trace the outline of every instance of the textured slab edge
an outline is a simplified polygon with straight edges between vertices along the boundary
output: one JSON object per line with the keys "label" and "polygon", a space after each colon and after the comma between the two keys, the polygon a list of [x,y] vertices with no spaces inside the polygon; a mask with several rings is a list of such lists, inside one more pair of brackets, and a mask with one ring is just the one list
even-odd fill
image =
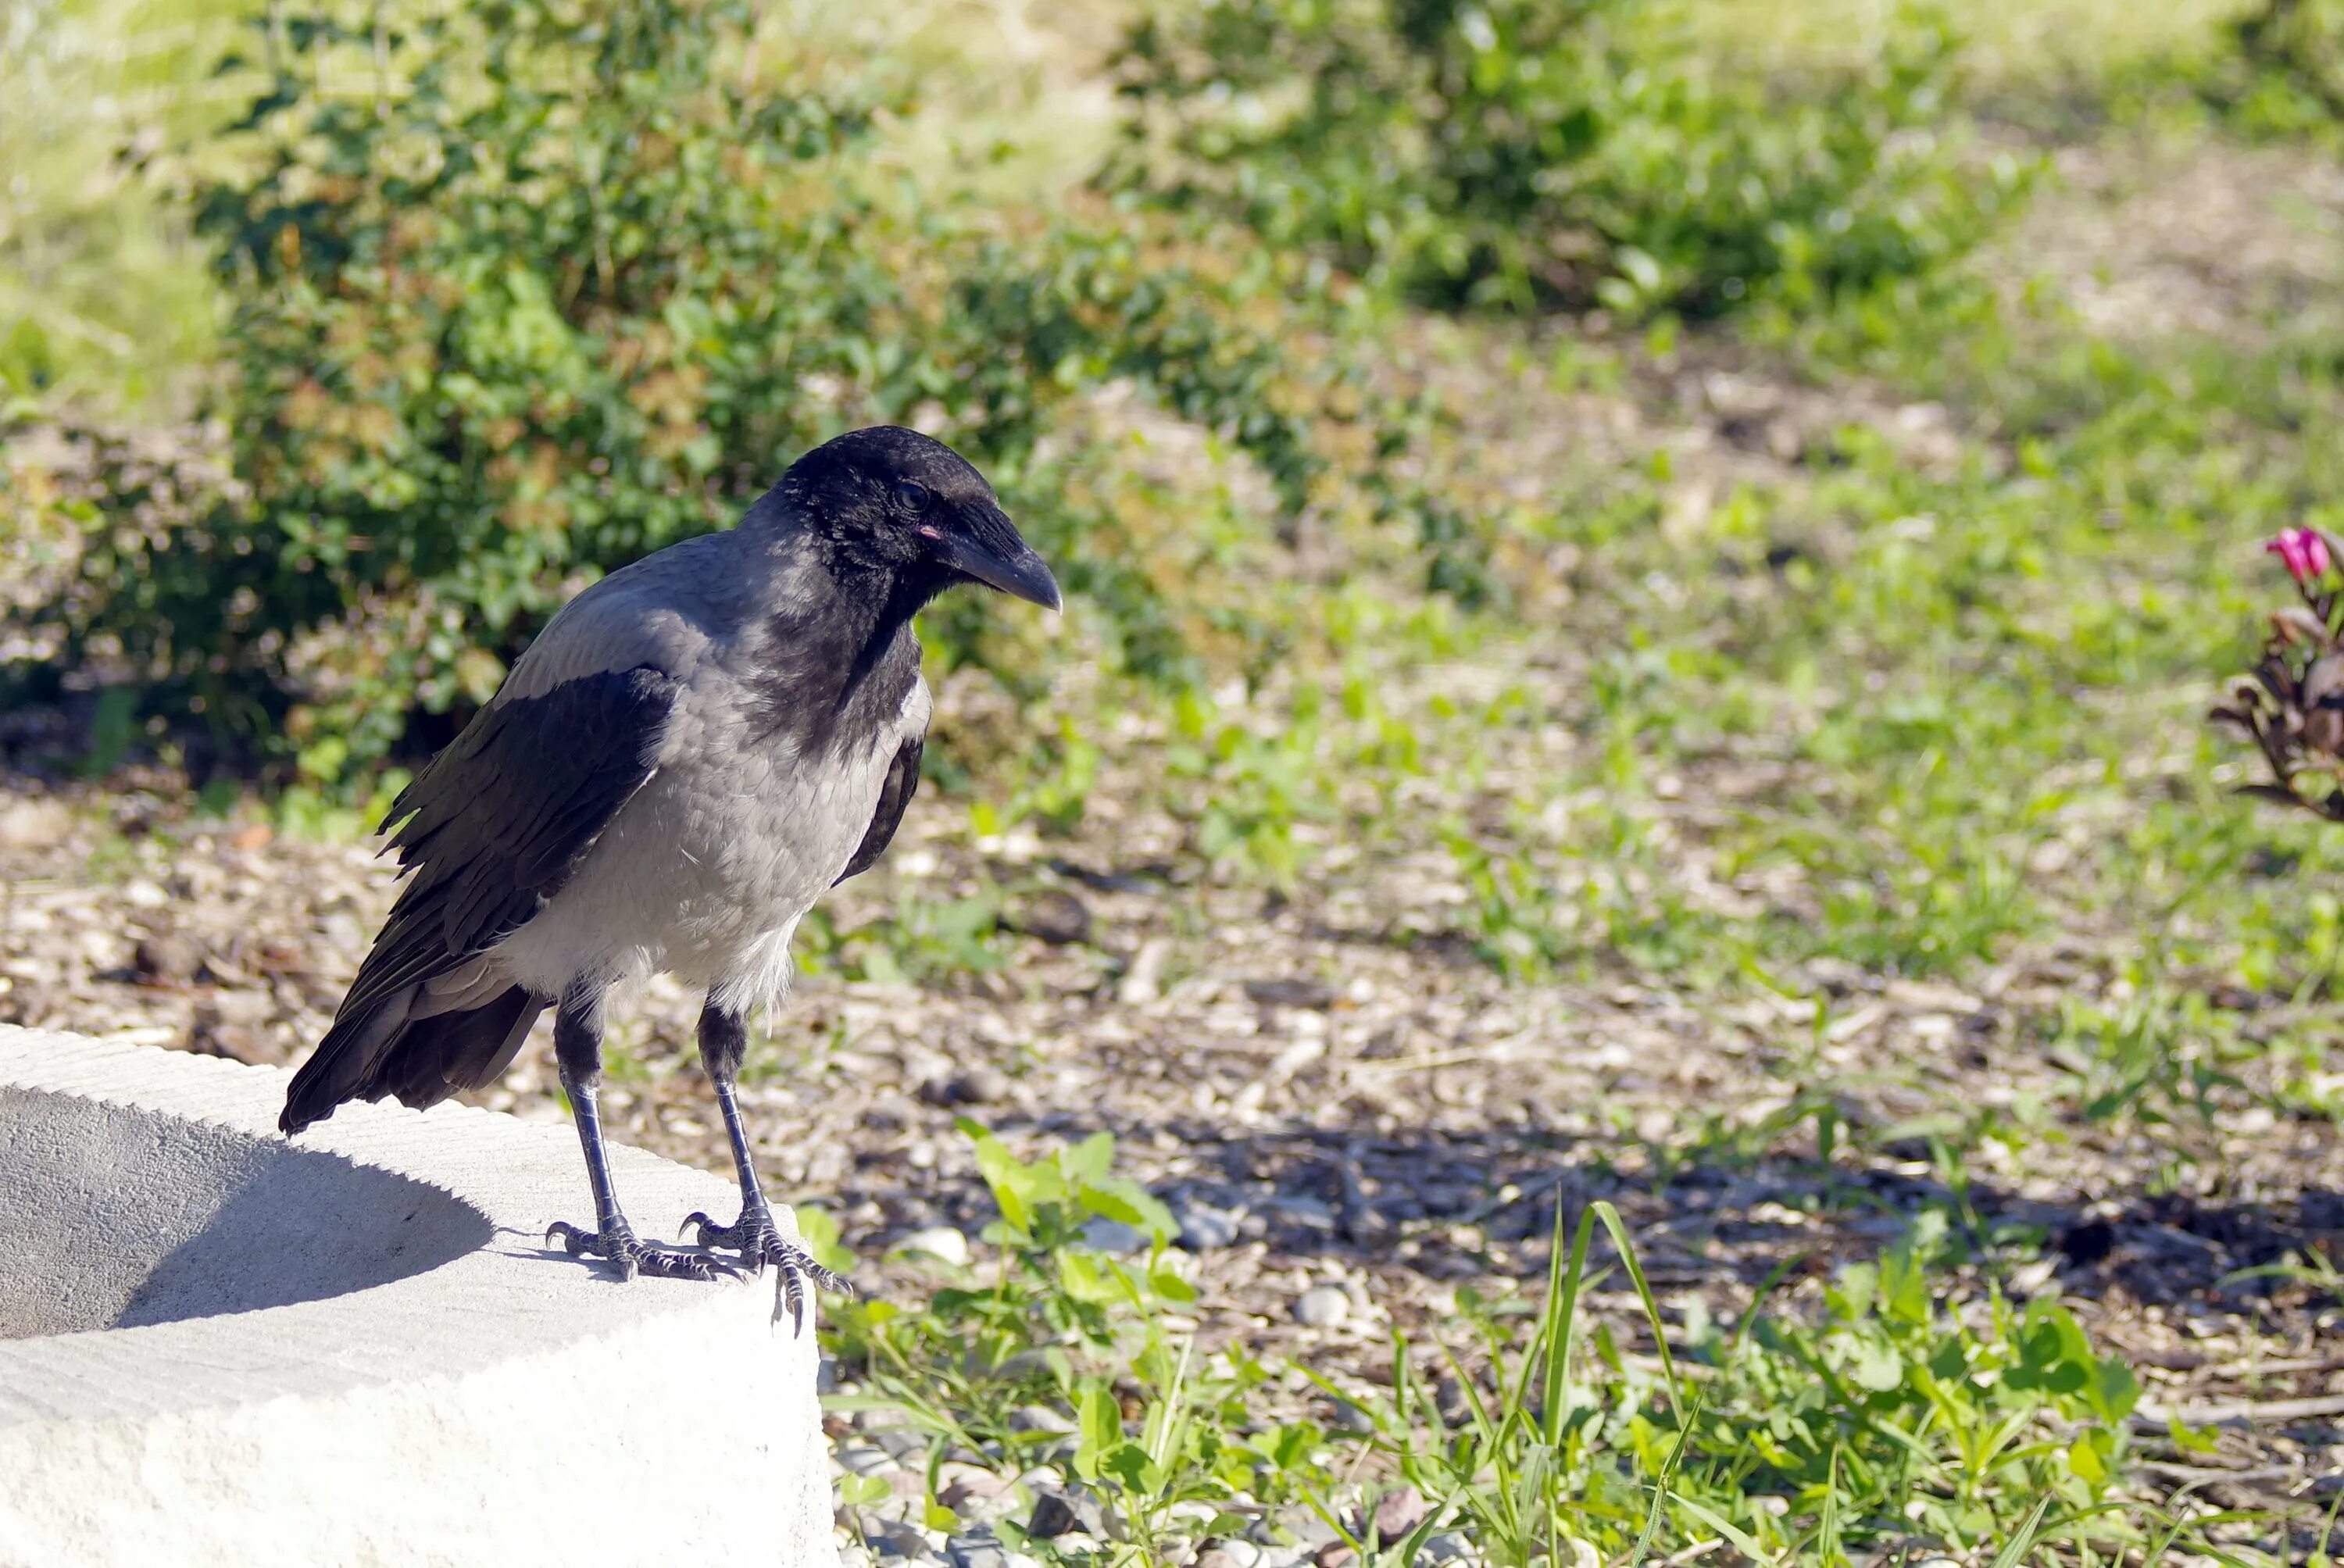
{"label": "textured slab edge", "polygon": [[[589,1219],[589,1197],[572,1132],[456,1105],[421,1113],[363,1103],[346,1107],[298,1143],[440,1189],[481,1211],[497,1229],[494,1245],[440,1267],[362,1290],[256,1311],[123,1330],[0,1341],[0,1421],[141,1417],[195,1402],[235,1403],[403,1379],[419,1366],[458,1371],[556,1343],[611,1334],[653,1314],[717,1312],[722,1295],[751,1292],[770,1303],[771,1281],[706,1283],[643,1279],[621,1284],[595,1265],[554,1255],[542,1239],[552,1220]],[[0,1027],[0,1082],[167,1114],[271,1139],[288,1073],[183,1053]],[[738,1203],[731,1182],[621,1147],[612,1156],[621,1199],[643,1234],[669,1234],[692,1209],[724,1213]]]}
{"label": "textured slab edge", "polygon": [[813,1389],[813,1367],[749,1292],[727,1291],[722,1313],[653,1316],[604,1340],[506,1361],[480,1371],[217,1409],[0,1429],[0,1564],[7,1568],[271,1568],[277,1564],[665,1564],[690,1562],[834,1568],[827,1455]]}
{"label": "textured slab edge", "polygon": [[[0,1568],[128,1564],[671,1563],[709,1552],[723,1562],[834,1564],[813,1338],[773,1319],[773,1282],[620,1281],[543,1249],[545,1224],[586,1216],[582,1168],[570,1130],[455,1106],[423,1113],[359,1104],[301,1139],[301,1144],[437,1187],[480,1209],[498,1229],[496,1244],[438,1268],[349,1294],[240,1314],[0,1343]],[[0,1026],[0,1083],[156,1111],[271,1138],[288,1073],[185,1054]],[[693,1207],[722,1212],[735,1199],[730,1182],[626,1148],[613,1150],[621,1197],[645,1233],[666,1234]]]}

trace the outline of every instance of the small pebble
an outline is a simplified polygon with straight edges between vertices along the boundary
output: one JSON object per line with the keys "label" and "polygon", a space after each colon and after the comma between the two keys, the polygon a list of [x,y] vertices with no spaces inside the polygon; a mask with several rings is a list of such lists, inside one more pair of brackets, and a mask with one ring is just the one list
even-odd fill
{"label": "small pebble", "polygon": [[1011,1478],[1000,1475],[979,1465],[954,1461],[939,1466],[938,1479],[945,1494],[992,1497],[1008,1492],[1015,1483]]}
{"label": "small pebble", "polygon": [[[1028,1533],[1038,1539],[1080,1536],[1097,1537],[1106,1534],[1106,1516],[1096,1498],[1082,1488],[1035,1488],[1035,1503],[1026,1527]],[[1062,1538],[1059,1550],[1062,1556],[1072,1554],[1074,1547]]]}
{"label": "small pebble", "polygon": [[1010,1098],[1014,1087],[1008,1075],[995,1067],[981,1065],[928,1078],[920,1087],[921,1098],[931,1104],[941,1106],[996,1103]]}
{"label": "small pebble", "polygon": [[981,1104],[997,1103],[1010,1098],[1013,1087],[1012,1081],[1006,1073],[990,1065],[979,1065],[954,1076],[947,1085],[953,1098],[960,1103]]}
{"label": "small pebble", "polygon": [[1149,1234],[1124,1222],[1102,1217],[1094,1217],[1080,1228],[1082,1240],[1094,1250],[1115,1253],[1124,1253],[1146,1249],[1150,1240]]}
{"label": "small pebble", "polygon": [[1063,1536],[1076,1530],[1080,1521],[1072,1503],[1061,1492],[1043,1491],[1036,1497],[1026,1527],[1028,1533],[1037,1539],[1052,1539]]}
{"label": "small pebble", "polygon": [[1339,1540],[1338,1533],[1313,1508],[1298,1504],[1281,1510],[1277,1516],[1277,1522],[1299,1543],[1306,1555],[1327,1543]]}
{"label": "small pebble", "polygon": [[1372,1519],[1375,1533],[1381,1543],[1388,1545],[1399,1542],[1423,1522],[1430,1510],[1426,1501],[1413,1487],[1403,1486],[1386,1492],[1378,1502]]}
{"label": "small pebble", "polygon": [[1133,957],[1127,969],[1117,984],[1116,999],[1126,1005],[1140,1004],[1158,999],[1164,971],[1173,951],[1169,938],[1151,937],[1144,943]]}
{"label": "small pebble", "polygon": [[865,1540],[874,1555],[884,1561],[893,1559],[924,1559],[931,1555],[930,1544],[924,1533],[905,1522],[890,1520],[874,1520],[864,1514]]}
{"label": "small pebble", "polygon": [[1423,1559],[1433,1564],[1470,1562],[1477,1555],[1469,1536],[1461,1531],[1450,1530],[1438,1533],[1427,1538],[1421,1548]]}
{"label": "small pebble", "polygon": [[1263,1553],[1260,1547],[1241,1539],[1226,1538],[1199,1555],[1195,1568],[1261,1568]]}
{"label": "small pebble", "polygon": [[917,1230],[902,1239],[894,1249],[901,1253],[921,1254],[951,1267],[966,1267],[970,1258],[970,1246],[967,1237],[958,1229],[948,1226],[937,1226]]}
{"label": "small pebble", "polygon": [[967,1522],[986,1524],[1007,1514],[1015,1502],[1012,1480],[972,1465],[946,1464],[940,1468],[937,1501]]}
{"label": "small pebble", "polygon": [[1260,1006],[1323,1010],[1331,1007],[1336,998],[1333,987],[1322,982],[1299,977],[1246,981],[1243,987],[1249,998]]}
{"label": "small pebble", "polygon": [[1235,1246],[1241,1237],[1240,1218],[1238,1214],[1197,1204],[1188,1204],[1174,1208],[1172,1211],[1178,1231],[1180,1244],[1190,1250],[1201,1251]]}
{"label": "small pebble", "polygon": [[1289,1224],[1316,1230],[1332,1230],[1336,1219],[1333,1209],[1322,1199],[1302,1194],[1278,1194],[1268,1198],[1266,1205]]}
{"label": "small pebble", "polygon": [[69,835],[73,824],[69,810],[58,802],[44,799],[25,799],[0,809],[0,848],[47,848],[59,845]]}
{"label": "small pebble", "polygon": [[1092,934],[1092,916],[1086,903],[1065,889],[1046,889],[1025,901],[1013,916],[1014,926],[1049,944],[1062,946],[1089,943]]}
{"label": "small pebble", "polygon": [[911,1463],[915,1460],[924,1462],[929,1445],[928,1437],[912,1429],[896,1427],[874,1431],[868,1434],[872,1441],[900,1464]]}
{"label": "small pebble", "polygon": [[1008,1417],[1007,1425],[1010,1431],[1061,1435],[1074,1434],[1077,1429],[1072,1418],[1048,1406],[1028,1405],[1014,1410]]}
{"label": "small pebble", "polygon": [[858,1475],[874,1475],[898,1468],[896,1459],[884,1449],[874,1445],[858,1444],[839,1447],[834,1455],[835,1462],[841,1468]]}
{"label": "small pebble", "polygon": [[181,983],[193,979],[203,962],[203,955],[190,941],[176,934],[167,932],[150,935],[140,939],[134,949],[133,965],[141,976],[149,980]]}
{"label": "small pebble", "polygon": [[946,1543],[945,1553],[954,1568],[1010,1568],[1008,1551],[999,1540],[988,1533],[950,1536]]}
{"label": "small pebble", "polygon": [[1348,1294],[1337,1285],[1319,1285],[1305,1290],[1293,1306],[1293,1315],[1297,1321],[1310,1327],[1331,1327],[1342,1323],[1349,1313],[1351,1306]]}

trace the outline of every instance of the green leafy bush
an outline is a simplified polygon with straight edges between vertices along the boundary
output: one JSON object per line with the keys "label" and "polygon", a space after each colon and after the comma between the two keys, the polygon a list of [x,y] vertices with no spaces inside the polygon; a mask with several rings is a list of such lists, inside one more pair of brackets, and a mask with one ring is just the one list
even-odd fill
{"label": "green leafy bush", "polygon": [[2330,129],[2344,119],[2344,4],[2337,0],[2267,0],[2238,18],[2228,28],[2230,47],[2217,57],[2205,76],[2204,91],[2216,106],[2250,130],[2283,135]]}
{"label": "green leafy bush", "polygon": [[[241,126],[242,167],[202,190],[199,211],[231,303],[221,416],[237,484],[191,503],[120,474],[63,612],[82,648],[102,637],[215,719],[259,735],[289,734],[309,775],[332,780],[392,748],[414,719],[484,701],[537,625],[593,574],[732,519],[799,452],[846,427],[917,422],[986,464],[1065,580],[1125,629],[1134,662],[1171,665],[1151,585],[1034,476],[1035,449],[1084,389],[1128,379],[1175,413],[1223,433],[1297,506],[1324,470],[1308,414],[1337,371],[1298,371],[1247,311],[1282,285],[1268,263],[1233,261],[1157,222],[1005,221],[878,179],[870,154],[904,93],[874,72],[761,55],[753,7],[726,0],[497,0],[473,8],[381,6],[356,23],[283,12],[264,37],[271,87]],[[936,618],[961,657],[977,652],[984,612],[971,600]]]}
{"label": "green leafy bush", "polygon": [[1664,8],[1647,0],[1215,0],[1151,15],[1128,35],[1121,63],[1134,134],[1110,177],[1170,204],[1238,215],[1278,244],[1328,248],[1349,268],[1439,303],[1506,302],[1718,314],[1768,294],[1803,301],[1934,268],[1973,245],[2021,182],[2016,165],[1969,169],[1946,129],[1955,43],[1944,26],[1904,13],[1859,78],[1794,95],[1704,69]]}

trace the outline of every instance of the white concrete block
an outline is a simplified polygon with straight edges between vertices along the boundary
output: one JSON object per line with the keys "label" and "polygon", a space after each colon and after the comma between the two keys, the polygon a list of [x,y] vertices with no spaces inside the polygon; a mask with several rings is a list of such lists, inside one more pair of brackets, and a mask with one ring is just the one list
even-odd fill
{"label": "white concrete block", "polygon": [[[774,1314],[773,1278],[703,1283],[642,1278],[627,1282],[544,1245],[548,1224],[592,1219],[582,1162],[571,1129],[448,1105],[425,1113],[355,1104],[292,1141],[274,1131],[288,1074],[185,1054],[0,1027],[0,1568],[265,1568],[318,1565],[749,1564],[835,1568],[825,1447],[815,1397],[816,1342]],[[729,1217],[738,1202],[731,1182],[628,1148],[612,1149],[620,1198],[640,1235],[672,1239],[692,1209]]]}

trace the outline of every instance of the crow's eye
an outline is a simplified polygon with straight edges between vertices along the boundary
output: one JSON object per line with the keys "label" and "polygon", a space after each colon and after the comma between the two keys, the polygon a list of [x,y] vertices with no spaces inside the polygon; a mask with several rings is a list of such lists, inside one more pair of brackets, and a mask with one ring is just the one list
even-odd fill
{"label": "crow's eye", "polygon": [[916,515],[924,511],[933,503],[933,494],[926,487],[914,481],[899,481],[894,488],[894,498],[896,504],[901,510]]}

